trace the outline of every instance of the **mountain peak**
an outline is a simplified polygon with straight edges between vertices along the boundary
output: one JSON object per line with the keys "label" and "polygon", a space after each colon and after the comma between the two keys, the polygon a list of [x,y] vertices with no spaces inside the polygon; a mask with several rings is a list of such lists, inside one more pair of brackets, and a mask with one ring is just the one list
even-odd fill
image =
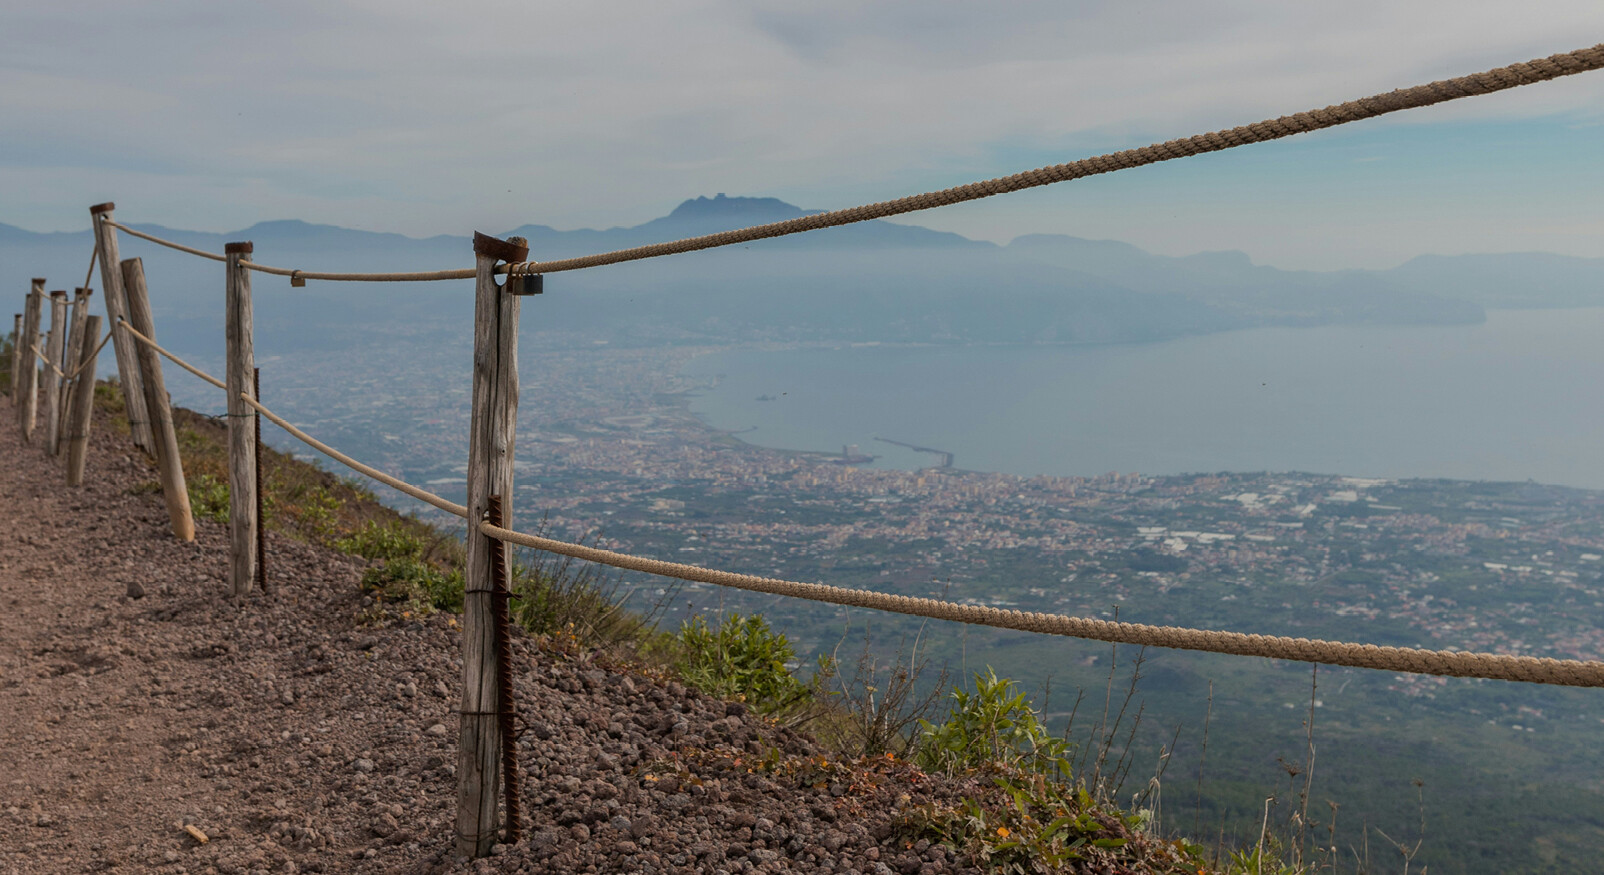
{"label": "mountain peak", "polygon": [[770,222],[806,215],[804,210],[775,198],[729,197],[722,192],[712,197],[701,196],[684,201],[666,218],[671,221],[704,221],[710,219],[738,219],[750,222]]}

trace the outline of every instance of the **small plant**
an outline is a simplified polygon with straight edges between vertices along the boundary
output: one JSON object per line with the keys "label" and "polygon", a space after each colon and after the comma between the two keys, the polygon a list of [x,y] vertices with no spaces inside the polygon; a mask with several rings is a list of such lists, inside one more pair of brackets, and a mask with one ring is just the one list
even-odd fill
{"label": "small plant", "polygon": [[901,648],[888,660],[880,658],[872,651],[866,627],[863,647],[848,678],[844,670],[835,676],[843,719],[836,721],[840,728],[835,744],[850,756],[876,756],[887,753],[903,754],[914,743],[914,730],[929,717],[947,685],[947,673],[945,667],[924,692],[920,693],[920,679],[928,666],[928,659],[920,659],[917,637],[910,652]]}
{"label": "small plant", "polygon": [[[1046,873],[1066,871],[1079,860],[1087,871],[1133,871],[1129,864],[1134,859],[1143,860],[1142,872],[1201,873],[1201,849],[1182,841],[1152,842],[1141,836],[1142,818],[1101,807],[1084,787],[1053,780],[1042,774],[1016,772],[993,779],[993,786],[954,806],[925,805],[909,810],[898,826],[907,837],[930,839],[968,857],[974,864],[989,872],[1020,873]],[[1134,841],[1147,844],[1146,848],[1127,848]]]}
{"label": "small plant", "polygon": [[319,544],[328,544],[336,540],[339,532],[339,514],[345,503],[321,485],[291,487],[285,503],[275,505],[276,509],[282,511],[296,529],[307,539]]}
{"label": "small plant", "polygon": [[404,610],[420,615],[426,615],[436,610],[459,613],[464,609],[464,584],[462,574],[458,571],[445,572],[424,561],[409,556],[388,560],[384,565],[368,569],[364,574],[361,584],[362,589],[385,602],[403,604]]}
{"label": "small plant", "polygon": [[423,538],[411,531],[402,523],[395,521],[385,524],[370,520],[349,536],[335,540],[334,546],[341,551],[372,560],[389,561],[399,559],[419,559],[423,556],[426,546]]}
{"label": "small plant", "polygon": [[230,496],[228,484],[205,473],[188,478],[187,485],[192,513],[196,517],[217,522],[228,522],[230,511]]}
{"label": "small plant", "polygon": [[820,682],[831,672],[828,660],[822,659],[814,684],[805,683],[793,675],[787,667],[795,658],[794,650],[784,634],[773,632],[763,616],[731,614],[716,628],[709,627],[705,618],[699,615],[682,623],[677,638],[682,651],[676,667],[687,682],[710,695],[731,699],[742,699],[759,712],[772,715],[789,714],[814,700]]}
{"label": "small plant", "polygon": [[948,719],[938,726],[922,720],[916,760],[924,769],[952,773],[990,767],[1005,770],[1048,775],[1067,780],[1071,773],[1072,744],[1049,733],[1015,681],[999,678],[989,666],[985,674],[975,673],[975,692],[952,691],[954,704]]}
{"label": "small plant", "polygon": [[[628,645],[639,643],[648,636],[652,621],[650,616],[642,616],[623,609],[627,595],[618,595],[616,578],[603,574],[594,566],[552,553],[518,550],[510,559],[509,587],[513,596],[510,607],[512,619],[531,634],[562,636],[579,646]],[[537,532],[545,533],[543,521]]]}

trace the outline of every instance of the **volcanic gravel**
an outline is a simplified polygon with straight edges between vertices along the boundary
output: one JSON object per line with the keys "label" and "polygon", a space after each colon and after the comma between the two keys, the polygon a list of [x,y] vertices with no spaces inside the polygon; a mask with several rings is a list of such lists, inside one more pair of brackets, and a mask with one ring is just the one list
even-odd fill
{"label": "volcanic gravel", "polygon": [[[514,643],[526,836],[471,863],[452,853],[460,653],[456,619],[445,615],[374,622],[379,613],[358,590],[364,561],[270,534],[267,549],[276,594],[235,603],[226,595],[226,527],[201,521],[193,545],[172,539],[150,464],[98,421],[84,487],[66,488],[62,462],[20,441],[9,402],[0,402],[0,807],[0,873],[107,871],[183,873],[350,872],[708,872],[931,873],[976,871],[938,845],[908,841],[893,830],[907,806],[957,798],[964,787],[891,759],[836,763],[806,738],[671,680],[634,673],[592,654],[520,636]],[[1129,871],[1109,860],[1080,871]]]}

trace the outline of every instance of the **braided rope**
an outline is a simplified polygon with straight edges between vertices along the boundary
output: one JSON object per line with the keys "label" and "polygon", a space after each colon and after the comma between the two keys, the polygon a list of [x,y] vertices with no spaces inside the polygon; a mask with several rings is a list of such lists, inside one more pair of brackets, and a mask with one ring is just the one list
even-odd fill
{"label": "braided rope", "polygon": [[110,219],[103,214],[98,214],[100,220],[105,224],[139,238],[170,248],[200,257],[222,262],[226,262],[226,255],[208,252],[190,247],[133,229]]}
{"label": "braided rope", "polygon": [[[258,272],[301,279],[340,281],[403,282],[448,280],[453,279],[472,279],[475,275],[474,268],[418,272],[356,273],[322,272],[276,267],[242,259],[239,266]],[[106,224],[134,236],[162,246],[217,261],[226,261],[226,255],[196,249],[150,234],[136,230],[108,218],[100,213],[100,220]],[[501,267],[497,273],[504,273],[507,268]]]}
{"label": "braided rope", "polygon": [[1119,622],[997,608],[753,576],[634,556],[526,534],[481,522],[479,530],[492,538],[622,569],[776,595],[977,625],[1109,642],[1269,658],[1420,674],[1485,678],[1558,685],[1594,687],[1604,686],[1604,662],[1555,659],[1396,647]]}
{"label": "braided rope", "polygon": [[[1565,686],[1604,687],[1604,662],[1409,648],[1107,621],[1034,612],[1024,612],[749,575],[640,557],[518,532],[481,522],[478,529],[486,535],[499,540],[627,570],[769,594],[969,624],[1100,641],[1443,676],[1483,678]],[[243,392],[242,400],[295,437],[346,466],[442,510],[466,519],[467,508],[365,465],[298,429]],[[128,328],[133,335],[183,367],[222,388],[222,384]]]}
{"label": "braided rope", "polygon": [[69,373],[64,375],[64,379],[69,380],[75,379],[95,358],[112,337],[112,333],[108,332],[88,355],[80,357],[80,363]]}
{"label": "braided rope", "polygon": [[206,382],[226,391],[226,383],[204,372],[170,352],[132,327],[126,320],[119,319],[117,325],[135,339],[149,346],[157,352]]}
{"label": "braided rope", "polygon": [[898,199],[719,233],[588,256],[542,262],[527,262],[510,265],[510,275],[552,273],[700,250],[878,219],[1250,144],[1269,141],[1404,110],[1509,89],[1604,67],[1604,43],[1593,47],[1369,97],[1252,124],[1052,166]]}
{"label": "braided rope", "polygon": [[[497,266],[496,272],[516,276],[561,272],[725,246],[890,217],[1027,189],[1286,137],[1466,97],[1477,96],[1604,68],[1604,43],[1592,47],[1376,95],[1238,127],[1046,167],[922,194],[718,233],[580,257]],[[429,281],[473,278],[474,269],[379,273],[318,272],[274,267],[242,261],[246,269],[298,279],[337,281]],[[222,262],[224,256],[195,249],[131,229],[102,216],[102,221],[135,236],[178,250]]]}
{"label": "braided rope", "polygon": [[[274,267],[253,262],[241,262],[248,269],[268,274],[290,277],[303,280],[390,282],[412,282],[469,279],[475,277],[476,269],[471,268],[416,272],[393,272],[359,273],[324,272]],[[503,267],[498,273],[506,272]]]}
{"label": "braided rope", "polygon": [[86,274],[86,278],[82,288],[87,290],[90,286],[96,264],[99,258],[99,246],[92,247],[91,257]]}
{"label": "braided rope", "polygon": [[278,416],[254,398],[242,393],[240,397],[249,405],[278,426],[319,451],[357,471],[419,500],[459,517],[467,518],[467,508],[449,501],[439,496],[400,480],[357,461],[310,436]]}
{"label": "braided rope", "polygon": [[38,359],[41,362],[56,374],[58,378],[67,378],[59,366],[49,360],[47,356],[39,350],[37,342],[30,345],[30,348]]}

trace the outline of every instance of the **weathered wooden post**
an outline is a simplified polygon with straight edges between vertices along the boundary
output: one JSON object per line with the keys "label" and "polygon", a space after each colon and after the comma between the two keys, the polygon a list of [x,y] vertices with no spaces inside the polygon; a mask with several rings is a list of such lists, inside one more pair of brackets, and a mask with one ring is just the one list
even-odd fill
{"label": "weathered wooden post", "polygon": [[[76,289],[67,324],[67,337],[63,368],[65,374],[72,374],[82,356],[83,333],[88,313],[89,298],[92,293],[91,289],[81,287]],[[64,379],[62,402],[59,415],[60,425],[52,454],[58,456],[67,428],[67,421],[72,407],[71,396],[73,381]]]}
{"label": "weathered wooden post", "polygon": [[17,341],[22,345],[22,393],[18,405],[18,425],[24,442],[30,442],[37,418],[38,400],[39,364],[36,353],[44,294],[43,289],[45,282],[44,278],[34,278],[25,306],[23,330]]}
{"label": "weathered wooden post", "polygon": [[63,370],[69,374],[81,357],[82,332],[88,313],[89,298],[93,291],[88,288],[80,287],[75,289],[75,293],[69,308],[69,315],[67,320],[66,341]]}
{"label": "weathered wooden post", "polygon": [[97,315],[86,316],[83,332],[84,341],[80,361],[74,365],[80,368],[69,402],[70,411],[66,431],[67,455],[67,484],[71,487],[80,486],[83,482],[95,391],[95,374],[99,345],[101,317]]}
{"label": "weathered wooden post", "polygon": [[[150,414],[155,452],[161,479],[162,488],[174,536],[183,541],[194,541],[195,530],[169,401],[158,353],[146,344],[135,341],[147,409]],[[128,304],[129,322],[133,329],[154,341],[156,336],[141,259],[133,258],[122,262],[120,268]]]}
{"label": "weathered wooden post", "polygon": [[248,595],[255,577],[257,515],[256,510],[254,420],[258,414],[241,397],[251,394],[254,359],[251,291],[249,271],[240,262],[247,261],[254,248],[250,242],[225,243],[226,267],[226,347],[230,478],[230,579],[234,598],[241,600]]}
{"label": "weathered wooden post", "polygon": [[12,399],[14,404],[19,396],[18,390],[20,383],[19,375],[22,345],[22,334],[23,314],[17,313],[14,317],[14,325],[12,335],[13,342],[12,346],[7,394]]}
{"label": "weathered wooden post", "polygon": [[125,402],[125,408],[132,438],[136,446],[154,455],[154,448],[140,375],[135,341],[124,332],[117,330],[117,323],[127,318],[126,294],[122,286],[118,241],[115,229],[104,222],[111,219],[115,204],[109,202],[90,207],[97,249],[107,316],[118,367],[119,379]]}
{"label": "weathered wooden post", "polygon": [[68,310],[67,293],[59,290],[50,293],[50,325],[45,351],[47,369],[40,374],[44,384],[43,418],[45,426],[43,448],[48,455],[55,455],[59,446],[61,397],[65,372],[62,368]]}
{"label": "weathered wooden post", "polygon": [[[493,590],[496,571],[491,541],[477,526],[487,515],[491,495],[513,495],[513,465],[517,400],[517,334],[520,308],[519,299],[496,283],[494,269],[498,261],[519,262],[528,256],[523,240],[505,241],[475,233],[476,293],[472,398],[467,493],[467,549],[463,643],[463,689],[460,713],[456,850],[471,858],[486,855],[497,841],[498,792],[501,740],[498,717],[500,699]],[[509,512],[503,525],[512,526]]]}

